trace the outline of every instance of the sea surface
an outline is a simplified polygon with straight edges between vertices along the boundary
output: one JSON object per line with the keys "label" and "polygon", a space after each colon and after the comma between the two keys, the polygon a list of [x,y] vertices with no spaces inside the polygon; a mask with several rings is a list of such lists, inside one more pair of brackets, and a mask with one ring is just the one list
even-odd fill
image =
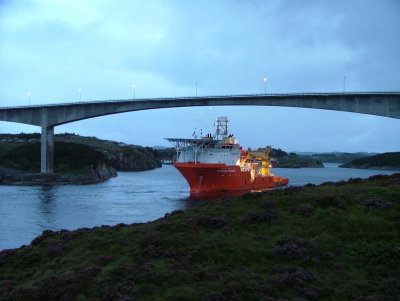
{"label": "sea surface", "polygon": [[[90,227],[123,223],[147,222],[157,219],[174,210],[192,208],[205,200],[190,200],[186,181],[172,165],[164,165],[163,167],[152,171],[136,172],[119,172],[118,176],[102,183],[89,185],[53,186],[0,186],[0,249],[15,248],[28,244],[45,230],[56,230],[65,229],[72,230],[84,227]],[[337,168],[339,164],[331,163],[326,163],[324,168],[281,169],[277,168],[271,170],[275,175],[290,178],[290,185],[303,185],[309,183],[318,184],[328,181],[338,181],[350,178],[365,178],[377,174],[392,174],[397,171],[351,169]]]}

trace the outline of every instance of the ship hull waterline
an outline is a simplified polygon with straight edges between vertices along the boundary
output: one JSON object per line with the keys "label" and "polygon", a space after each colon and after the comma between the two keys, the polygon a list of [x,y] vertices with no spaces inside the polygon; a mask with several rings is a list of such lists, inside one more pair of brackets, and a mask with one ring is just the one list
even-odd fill
{"label": "ship hull waterline", "polygon": [[253,178],[252,179],[250,171],[242,171],[239,166],[228,166],[224,164],[217,164],[186,162],[176,162],[173,164],[184,177],[190,186],[190,193],[193,194],[199,193],[222,192],[234,191],[241,192],[246,192],[256,190],[261,190],[270,189],[286,185],[288,183],[288,179],[271,175],[263,176],[258,175]]}

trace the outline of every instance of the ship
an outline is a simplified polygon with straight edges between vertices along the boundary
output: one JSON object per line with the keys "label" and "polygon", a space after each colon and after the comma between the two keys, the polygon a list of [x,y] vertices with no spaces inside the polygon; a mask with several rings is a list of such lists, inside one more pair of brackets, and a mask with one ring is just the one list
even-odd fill
{"label": "ship", "polygon": [[261,191],[287,185],[290,180],[275,175],[270,172],[271,166],[269,160],[269,155],[272,149],[270,146],[256,151],[245,150],[239,145],[238,141],[233,135],[228,133],[228,117],[217,117],[215,124],[215,135],[209,134],[203,136],[197,137],[196,132],[189,139],[183,138],[165,138],[171,142],[176,150],[176,158],[173,165],[183,176],[190,185],[190,195],[224,192],[230,192],[236,194],[243,192],[256,191]]}

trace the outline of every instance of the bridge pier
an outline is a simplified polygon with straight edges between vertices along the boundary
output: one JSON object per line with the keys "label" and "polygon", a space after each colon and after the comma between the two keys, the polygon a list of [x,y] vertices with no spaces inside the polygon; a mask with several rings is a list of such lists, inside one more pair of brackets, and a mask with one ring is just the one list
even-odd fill
{"label": "bridge pier", "polygon": [[45,174],[53,173],[54,171],[54,126],[42,126],[41,139],[41,173],[47,173]]}

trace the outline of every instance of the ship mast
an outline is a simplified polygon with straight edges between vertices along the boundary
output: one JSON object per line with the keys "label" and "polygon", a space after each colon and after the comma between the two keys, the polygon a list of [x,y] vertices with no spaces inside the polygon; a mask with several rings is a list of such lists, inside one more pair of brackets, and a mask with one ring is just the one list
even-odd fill
{"label": "ship mast", "polygon": [[224,140],[222,139],[228,136],[228,118],[226,117],[218,117],[216,120],[215,124],[214,124],[216,128],[215,139],[218,140]]}

